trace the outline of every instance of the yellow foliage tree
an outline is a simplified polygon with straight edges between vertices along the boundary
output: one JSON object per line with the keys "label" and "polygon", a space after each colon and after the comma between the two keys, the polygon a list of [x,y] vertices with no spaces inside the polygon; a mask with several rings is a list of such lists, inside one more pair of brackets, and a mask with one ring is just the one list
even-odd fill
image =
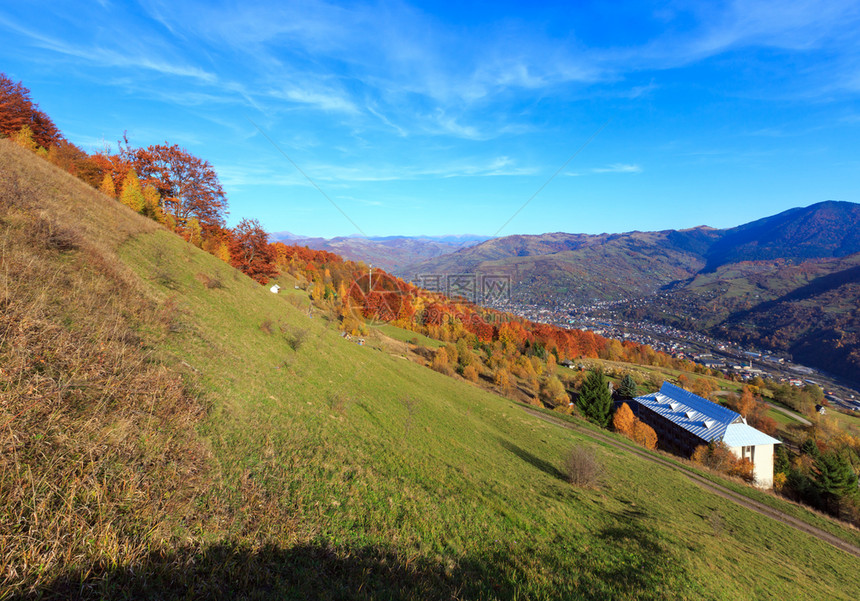
{"label": "yellow foliage tree", "polygon": [[706,378],[699,377],[694,380],[691,387],[691,392],[706,399],[710,396],[714,389],[712,383]]}
{"label": "yellow foliage tree", "polygon": [[320,301],[323,299],[324,293],[325,288],[323,283],[317,278],[314,279],[311,290],[311,296],[314,301]]}
{"label": "yellow foliage tree", "polygon": [[166,225],[167,223],[167,218],[161,206],[161,197],[158,191],[152,186],[148,185],[144,187],[143,191],[145,206],[144,214],[161,224]]}
{"label": "yellow foliage tree", "polygon": [[32,128],[28,125],[24,125],[17,133],[13,134],[12,141],[18,145],[35,153],[38,149],[38,146],[34,139]]}
{"label": "yellow foliage tree", "polygon": [[473,364],[469,364],[464,368],[463,373],[464,378],[471,382],[477,382],[479,377],[478,372],[476,368]]}
{"label": "yellow foliage tree", "polygon": [[231,258],[228,245],[224,242],[221,242],[218,246],[213,254],[218,258],[225,262],[230,263]]}
{"label": "yellow foliage tree", "polygon": [[570,400],[564,386],[558,378],[554,376],[547,379],[543,387],[542,395],[547,404],[553,407],[560,406],[566,406],[569,404]]}
{"label": "yellow foliage tree", "polygon": [[507,369],[500,367],[495,370],[494,375],[494,383],[498,386],[504,390],[509,390],[511,386],[511,382],[510,375]]}
{"label": "yellow foliage tree", "polygon": [[441,373],[450,374],[451,370],[448,353],[444,347],[437,350],[431,363],[431,368]]}
{"label": "yellow foliage tree", "polygon": [[787,481],[787,477],[785,473],[779,472],[774,474],[773,481],[773,487],[775,491],[780,492],[784,487]]}
{"label": "yellow foliage tree", "polygon": [[186,226],[188,237],[188,241],[195,246],[199,248],[202,247],[203,239],[201,226],[197,218],[193,217],[187,221]]}
{"label": "yellow foliage tree", "polygon": [[633,428],[636,419],[628,405],[625,403],[616,411],[613,416],[612,424],[615,431],[629,437],[632,436]]}
{"label": "yellow foliage tree", "polygon": [[633,425],[631,438],[639,444],[649,449],[655,449],[657,445],[658,439],[655,431],[649,426],[636,418]]}
{"label": "yellow foliage tree", "polygon": [[[176,220],[175,218],[171,213],[163,213],[164,217],[163,223],[168,230],[175,232],[177,227]],[[228,250],[227,249],[228,258],[229,256],[229,247],[225,246]],[[229,258],[225,260],[229,262]]]}
{"label": "yellow foliage tree", "polygon": [[127,206],[136,212],[142,213],[145,207],[145,200],[139,179],[134,169],[130,169],[124,180],[120,201]]}
{"label": "yellow foliage tree", "polygon": [[608,341],[606,349],[607,359],[614,361],[618,361],[623,360],[624,354],[624,350],[621,342],[615,339],[612,339]]}
{"label": "yellow foliage tree", "polygon": [[113,179],[109,173],[105,173],[105,174],[100,187],[100,191],[111,198],[116,198],[116,192],[115,185]]}

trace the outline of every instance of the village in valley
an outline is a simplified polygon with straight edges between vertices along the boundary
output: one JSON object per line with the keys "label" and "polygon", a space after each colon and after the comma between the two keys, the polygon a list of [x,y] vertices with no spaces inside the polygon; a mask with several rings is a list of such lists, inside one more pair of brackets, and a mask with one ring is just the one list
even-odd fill
{"label": "village in valley", "polygon": [[759,378],[798,387],[814,384],[821,388],[828,403],[837,409],[860,413],[860,384],[848,381],[818,369],[793,362],[789,355],[742,345],[735,342],[716,339],[702,333],[682,330],[672,326],[645,320],[635,321],[626,320],[619,314],[620,310],[645,301],[639,298],[608,301],[593,301],[588,304],[576,304],[556,298],[551,306],[521,303],[514,300],[503,300],[493,306],[532,321],[572,329],[588,330],[607,338],[630,341],[645,345],[679,359],[687,359],[710,369],[746,382]]}

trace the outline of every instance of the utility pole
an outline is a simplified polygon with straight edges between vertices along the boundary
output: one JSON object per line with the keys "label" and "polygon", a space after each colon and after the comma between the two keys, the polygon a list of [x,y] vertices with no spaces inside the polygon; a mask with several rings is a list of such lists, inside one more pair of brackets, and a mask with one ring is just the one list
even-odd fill
{"label": "utility pole", "polygon": [[369,294],[372,290],[372,264],[370,264],[369,267],[369,275],[368,292]]}

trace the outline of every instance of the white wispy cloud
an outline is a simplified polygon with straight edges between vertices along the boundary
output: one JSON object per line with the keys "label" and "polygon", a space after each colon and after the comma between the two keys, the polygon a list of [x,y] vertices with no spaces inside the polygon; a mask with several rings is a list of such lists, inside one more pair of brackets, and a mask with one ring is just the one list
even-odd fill
{"label": "white wispy cloud", "polygon": [[282,91],[271,92],[270,96],[291,102],[309,106],[323,111],[334,112],[341,112],[354,114],[360,112],[358,107],[350,100],[343,95],[337,92],[329,90],[313,90],[297,88],[290,88]]}
{"label": "white wispy cloud", "polygon": [[626,164],[616,163],[605,167],[595,168],[591,172],[598,173],[638,173],[642,172],[641,166],[634,164]]}
{"label": "white wispy cloud", "polygon": [[[175,62],[148,52],[127,53],[99,46],[85,47],[67,43],[63,40],[34,31],[0,15],[0,23],[29,38],[35,47],[55,52],[59,54],[84,60],[99,67],[129,67],[146,69],[166,75],[194,79],[211,84],[217,81],[216,75],[198,67],[180,62]],[[130,44],[118,44],[117,47],[126,47]]]}
{"label": "white wispy cloud", "polygon": [[608,69],[618,72],[647,69],[662,70],[687,65],[740,48],[751,47],[767,47],[802,52],[830,46],[836,55],[845,54],[846,38],[857,40],[857,25],[860,20],[860,6],[852,0],[834,0],[826,3],[807,0],[735,0],[727,3],[704,3],[685,6],[686,11],[678,10],[678,17],[692,17],[693,26],[682,33],[675,32],[673,28],[667,27],[665,32],[638,46],[616,49],[608,48],[601,52],[601,60]]}
{"label": "white wispy cloud", "polygon": [[307,170],[312,179],[332,183],[357,182],[377,182],[466,177],[503,177],[532,175],[538,172],[538,168],[518,166],[512,158],[503,156],[487,160],[452,162],[430,166],[401,166],[389,165],[381,166],[372,164],[347,166],[343,165],[319,164],[310,166]]}
{"label": "white wispy cloud", "polygon": [[234,164],[230,165],[218,165],[217,169],[220,181],[225,188],[232,189],[250,186],[288,186],[311,187],[310,183],[290,165],[286,164],[282,169],[276,166],[262,166],[258,164],[251,165],[247,164]]}
{"label": "white wispy cloud", "polygon": [[487,134],[483,133],[476,126],[459,123],[456,118],[447,114],[441,108],[437,109],[434,121],[435,127],[431,124],[427,130],[431,132],[442,132],[460,138],[472,140],[483,140],[488,138]]}
{"label": "white wispy cloud", "polygon": [[402,127],[394,123],[383,114],[376,109],[372,103],[365,106],[368,111],[379,119],[383,123],[397,132],[399,136],[404,137],[408,136],[409,132]]}
{"label": "white wispy cloud", "polygon": [[[635,99],[652,94],[661,87],[653,76],[644,82],[635,79],[640,72],[673,69],[743,47],[764,46],[801,51],[838,44],[845,36],[857,38],[850,25],[859,23],[856,3],[843,0],[821,3],[804,0],[739,0],[715,5],[672,5],[662,10],[666,26],[648,40],[625,47],[586,46],[573,35],[558,37],[524,22],[485,23],[469,29],[455,28],[414,7],[401,3],[336,5],[315,0],[262,5],[243,3],[212,6],[191,2],[174,7],[166,2],[154,2],[149,13],[165,28],[194,36],[201,45],[226,46],[246,57],[258,88],[275,92],[242,92],[245,99],[263,113],[278,112],[277,100],[294,107],[350,115],[354,126],[372,128],[375,119],[401,138],[415,133],[481,142],[514,132],[526,119],[507,109],[507,104],[522,96],[550,94],[566,85],[603,86],[614,96]],[[858,74],[847,66],[830,86],[838,86],[841,93],[860,91]],[[193,67],[156,63],[148,67],[195,76]],[[673,20],[691,16],[692,26],[675,28]],[[337,81],[346,79],[357,85],[341,86]]]}
{"label": "white wispy cloud", "polygon": [[635,174],[640,173],[644,170],[639,164],[633,164],[615,163],[601,167],[594,167],[584,171],[572,172],[566,172],[564,175],[576,177],[591,174]]}
{"label": "white wispy cloud", "polygon": [[367,206],[384,206],[384,203],[378,200],[373,200],[364,198],[345,195],[336,196],[337,200],[342,201],[347,201],[356,203]]}

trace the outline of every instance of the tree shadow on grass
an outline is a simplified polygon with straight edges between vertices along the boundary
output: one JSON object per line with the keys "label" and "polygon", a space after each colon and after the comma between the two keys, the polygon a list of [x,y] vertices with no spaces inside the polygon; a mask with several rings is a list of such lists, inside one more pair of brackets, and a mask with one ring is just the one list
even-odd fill
{"label": "tree shadow on grass", "polygon": [[669,546],[647,524],[654,523],[643,510],[629,508],[619,512],[611,512],[615,519],[612,526],[603,527],[598,536],[611,546],[612,562],[602,562],[589,571],[590,577],[594,579],[591,586],[586,587],[585,598],[594,600],[610,598],[631,599],[646,599],[685,598],[689,594],[695,594],[697,586],[689,577],[687,564],[672,553]]}
{"label": "tree shadow on grass", "polygon": [[71,571],[32,592],[13,595],[9,599],[28,601],[40,599],[121,599],[150,600],[173,599],[205,599],[267,600],[272,599],[369,600],[514,599],[519,598],[517,586],[501,565],[466,559],[450,564],[421,558],[405,561],[398,555],[375,547],[337,550],[322,546],[303,545],[285,549],[274,546],[251,549],[243,545],[218,544],[204,548],[182,548],[169,552],[154,552],[136,566],[92,566]]}
{"label": "tree shadow on grass", "polygon": [[555,466],[507,440],[499,438],[498,441],[503,447],[527,463],[551,476],[562,480],[565,478],[563,473]]}

